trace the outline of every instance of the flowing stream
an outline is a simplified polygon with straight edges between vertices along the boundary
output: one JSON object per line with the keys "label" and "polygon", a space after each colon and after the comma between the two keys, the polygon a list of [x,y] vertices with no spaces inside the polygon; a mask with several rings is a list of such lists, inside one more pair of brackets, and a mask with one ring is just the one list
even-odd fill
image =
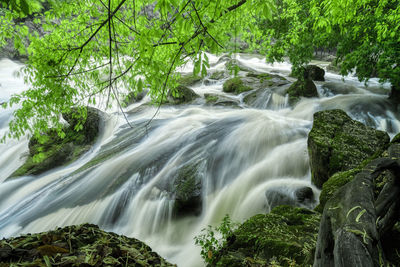
{"label": "flowing stream", "polygon": [[[244,95],[235,96],[221,92],[224,80],[199,83],[191,88],[202,97],[206,93],[214,93],[230,99],[239,105],[217,106],[207,105],[203,97],[188,105],[163,106],[153,121],[149,122],[157,108],[149,106],[146,98],[126,109],[128,118],[133,127],[129,128],[121,113],[105,113],[100,136],[92,149],[72,164],[54,169],[38,176],[29,176],[6,180],[24,161],[28,152],[27,137],[18,141],[10,140],[0,146],[0,237],[16,236],[22,233],[46,231],[57,227],[88,222],[99,225],[102,229],[137,238],[145,242],[161,255],[179,266],[203,266],[199,248],[195,246],[193,238],[208,225],[217,225],[227,213],[235,221],[241,222],[255,214],[268,212],[275,202],[274,195],[282,195],[296,203],[295,191],[308,186],[314,191],[314,201],[296,204],[313,208],[317,203],[319,191],[311,185],[307,144],[307,136],[312,126],[313,112],[327,109],[342,108],[353,118],[373,127],[387,131],[392,137],[400,131],[400,117],[387,99],[388,85],[381,86],[373,78],[367,87],[352,77],[343,78],[331,73],[326,73],[326,82],[316,82],[320,97],[302,100],[294,107],[289,106],[285,97],[274,93],[261,95],[252,108],[243,102]],[[202,205],[200,214],[177,217],[173,215],[174,200],[168,189],[179,170],[196,165],[196,175],[201,178]],[[8,100],[10,95],[26,88],[21,79],[13,75],[22,65],[3,59],[0,63],[0,102]],[[279,74],[289,79],[290,65],[286,63],[267,65],[261,57],[253,55],[236,55],[240,63],[255,71]],[[7,123],[12,115],[12,110],[8,109],[0,113],[0,134],[7,132]],[[224,63],[218,63],[219,57],[209,55],[212,67],[210,72],[224,69]],[[188,72],[192,67],[188,65],[181,72]],[[325,83],[334,84],[328,88]]]}

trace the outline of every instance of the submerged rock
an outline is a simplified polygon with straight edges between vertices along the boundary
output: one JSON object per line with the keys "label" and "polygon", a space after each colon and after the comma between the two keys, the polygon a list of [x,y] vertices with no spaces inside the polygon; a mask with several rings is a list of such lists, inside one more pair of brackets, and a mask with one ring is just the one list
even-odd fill
{"label": "submerged rock", "polygon": [[125,266],[177,266],[169,263],[155,252],[148,246],[142,242],[134,238],[130,238],[110,232],[101,231],[98,226],[89,224],[69,226],[52,231],[35,234],[29,234],[18,237],[0,240],[0,266],[7,266],[12,265],[19,266]]}
{"label": "submerged rock", "polygon": [[318,213],[302,208],[298,208],[287,206],[278,206],[272,210],[270,214],[259,214],[252,217],[239,226],[227,240],[226,244],[214,257],[212,266],[270,266],[275,263],[275,266],[307,266],[312,264],[314,251],[316,243],[320,217]]}
{"label": "submerged rock", "polygon": [[[26,175],[37,175],[56,167],[64,165],[73,161],[91,148],[99,132],[100,116],[100,111],[93,108],[88,108],[86,118],[82,124],[79,114],[76,109],[72,109],[72,111],[63,115],[64,119],[70,124],[63,129],[65,137],[61,138],[56,130],[50,128],[48,132],[40,136],[40,140],[36,137],[32,137],[29,141],[29,155],[25,163],[8,178]],[[75,128],[81,125],[82,129],[76,131]]]}
{"label": "submerged rock", "polygon": [[308,151],[310,159],[310,164],[312,176],[312,182],[319,188],[335,173],[348,170],[355,168],[365,160],[375,158],[381,154],[388,146],[389,142],[389,137],[387,133],[368,127],[357,121],[353,120],[342,110],[328,110],[315,113],[313,127],[308,136]]}

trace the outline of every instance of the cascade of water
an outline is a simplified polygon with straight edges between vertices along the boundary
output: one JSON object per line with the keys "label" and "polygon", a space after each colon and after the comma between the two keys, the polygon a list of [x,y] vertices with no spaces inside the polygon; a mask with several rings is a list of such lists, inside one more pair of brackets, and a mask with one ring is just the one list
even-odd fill
{"label": "cascade of water", "polygon": [[[127,116],[134,128],[129,128],[118,114],[109,115],[96,146],[75,163],[39,175],[4,181],[22,162],[27,149],[27,140],[15,141],[0,145],[0,188],[0,237],[14,236],[21,233],[45,231],[60,226],[90,222],[112,231],[141,239],[170,261],[182,266],[202,266],[199,250],[194,244],[193,237],[209,224],[216,224],[228,213],[233,220],[241,221],[255,214],[266,212],[280,201],[311,207],[315,206],[319,192],[311,184],[307,148],[307,135],[312,126],[312,116],[315,111],[334,108],[342,108],[354,118],[374,127],[388,131],[392,136],[400,130],[399,118],[385,98],[349,77],[346,82],[359,89],[347,94],[338,94],[317,84],[321,97],[317,99],[304,99],[293,108],[288,107],[285,97],[273,94],[265,95],[268,109],[252,109],[241,103],[242,109],[227,107],[213,107],[200,104],[170,107],[163,107],[160,114],[149,126],[145,126],[156,108],[134,106]],[[182,170],[195,169],[195,176],[201,180],[201,206],[199,215],[175,216],[173,187]],[[290,64],[269,65],[257,56],[240,55],[236,58],[243,64],[261,72],[273,71],[288,76]],[[223,95],[221,81],[213,84],[199,84],[192,88],[201,95],[211,92]],[[309,186],[314,191],[314,199],[304,203],[298,203],[295,191]],[[16,70],[21,66],[2,60],[0,64],[0,82],[3,86],[9,77],[4,68]],[[12,116],[10,111],[0,117],[1,133],[7,130],[6,122]],[[219,58],[209,54],[214,71],[222,69],[224,64],[217,64]],[[329,73],[328,80],[338,83],[342,82],[340,77]],[[96,164],[90,164],[103,155],[109,155]],[[238,101],[243,98],[234,96]],[[188,66],[181,71],[187,71]]]}

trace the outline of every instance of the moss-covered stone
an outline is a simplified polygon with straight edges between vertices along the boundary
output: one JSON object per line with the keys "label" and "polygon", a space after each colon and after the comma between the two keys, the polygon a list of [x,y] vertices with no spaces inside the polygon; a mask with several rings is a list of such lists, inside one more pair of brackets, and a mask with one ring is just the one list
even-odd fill
{"label": "moss-covered stone", "polygon": [[272,210],[270,214],[259,214],[252,217],[239,226],[232,236],[228,238],[227,243],[215,256],[215,265],[220,266],[269,266],[274,263],[280,266],[305,266],[312,265],[314,251],[316,243],[320,218],[319,214],[308,209],[298,208],[287,206],[278,206]]}
{"label": "moss-covered stone", "polygon": [[315,210],[322,213],[324,207],[326,203],[340,187],[346,184],[352,180],[359,171],[360,173],[361,169],[360,168],[356,168],[348,171],[338,172],[333,175],[323,184],[322,189],[320,194],[319,203]]}
{"label": "moss-covered stone", "polygon": [[198,168],[200,164],[190,164],[185,166],[179,170],[174,182],[175,201],[174,202],[174,212],[177,216],[188,215],[186,214],[200,215],[202,208],[202,180],[199,174]]}
{"label": "moss-covered stone", "polygon": [[186,86],[182,85],[178,85],[178,86],[170,90],[169,89],[168,96],[169,102],[173,104],[182,104],[190,102],[199,97],[194,91]]}
{"label": "moss-covered stone", "polygon": [[[71,162],[75,160],[84,153],[88,151],[94,143],[99,131],[100,116],[99,111],[89,107],[85,115],[87,115],[83,122],[80,119],[78,115],[74,115],[76,111],[74,109],[69,113],[63,115],[64,119],[70,124],[62,130],[64,131],[65,137],[61,138],[56,130],[50,129],[47,133],[43,134],[39,137],[33,136],[29,142],[29,155],[24,164],[13,173],[9,178],[27,175],[37,175],[51,169]],[[80,125],[82,125],[81,129],[77,131],[75,128]]]}
{"label": "moss-covered stone", "polygon": [[328,110],[315,113],[313,127],[308,136],[308,148],[312,177],[312,181],[317,187],[321,188],[324,183],[331,176],[337,172],[350,170],[360,165],[364,160],[376,158],[388,147],[389,141],[389,137],[387,133],[368,127],[357,121],[353,120],[342,110]]}
{"label": "moss-covered stone", "polygon": [[223,91],[228,93],[232,93],[239,94],[247,91],[252,90],[252,88],[244,84],[241,78],[240,77],[236,77],[226,81],[223,85]]}
{"label": "moss-covered stone", "polygon": [[206,103],[216,103],[218,99],[218,96],[214,94],[205,94]]}
{"label": "moss-covered stone", "polygon": [[69,226],[52,231],[35,234],[24,235],[19,237],[0,240],[0,266],[91,266],[177,266],[169,263],[141,241],[101,230],[95,225],[86,224],[75,226]]}
{"label": "moss-covered stone", "polygon": [[287,91],[287,93],[289,97],[289,103],[294,104],[299,101],[301,97],[319,97],[318,92],[316,87],[314,83],[311,79],[299,79],[291,85]]}

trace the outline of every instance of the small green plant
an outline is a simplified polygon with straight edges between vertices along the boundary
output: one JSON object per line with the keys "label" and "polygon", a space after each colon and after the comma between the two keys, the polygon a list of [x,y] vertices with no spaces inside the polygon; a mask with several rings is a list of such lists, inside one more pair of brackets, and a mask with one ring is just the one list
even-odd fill
{"label": "small green plant", "polygon": [[206,228],[202,229],[201,234],[195,237],[195,244],[201,247],[201,255],[205,262],[209,264],[213,263],[216,252],[220,250],[226,243],[229,236],[233,234],[233,233],[237,228],[239,224],[232,222],[228,214],[223,218],[223,219],[220,225],[215,228],[210,225]]}

